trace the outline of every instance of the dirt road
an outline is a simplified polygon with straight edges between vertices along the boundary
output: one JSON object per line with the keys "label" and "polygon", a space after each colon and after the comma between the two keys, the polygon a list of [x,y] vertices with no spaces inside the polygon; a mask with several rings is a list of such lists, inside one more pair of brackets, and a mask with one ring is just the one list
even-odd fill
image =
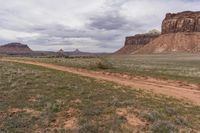
{"label": "dirt road", "polygon": [[99,72],[90,70],[75,68],[68,67],[51,64],[44,63],[31,61],[25,61],[12,59],[6,58],[1,58],[0,61],[6,61],[19,63],[35,65],[57,70],[77,74],[83,76],[90,77],[102,80],[110,81],[121,85],[128,86],[134,88],[139,88],[145,90],[151,91],[155,93],[162,94],[176,98],[181,99],[185,99],[183,100],[189,101],[197,105],[200,105],[200,90],[199,86],[192,84],[186,84],[182,82],[174,81],[169,81],[159,80],[151,78],[133,77],[126,75],[111,73],[100,71]]}

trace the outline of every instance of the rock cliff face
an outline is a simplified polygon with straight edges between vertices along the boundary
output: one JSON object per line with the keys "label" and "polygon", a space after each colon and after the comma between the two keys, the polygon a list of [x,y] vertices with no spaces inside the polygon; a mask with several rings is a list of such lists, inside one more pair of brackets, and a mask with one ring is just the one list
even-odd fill
{"label": "rock cliff face", "polygon": [[129,37],[126,37],[125,46],[128,45],[144,45],[148,43],[158,37],[160,35],[154,34],[137,34],[137,35]]}
{"label": "rock cliff face", "polygon": [[32,50],[26,45],[19,43],[11,43],[1,46],[0,47],[0,52],[4,52],[8,53],[11,52],[20,53],[31,52]]}
{"label": "rock cliff face", "polygon": [[200,51],[200,32],[193,32],[189,33],[185,32],[178,32],[180,33],[176,33],[164,34],[162,35],[156,39],[149,43],[145,46],[137,51],[136,51],[132,53],[139,54],[143,54],[160,53],[186,53],[184,52],[191,53],[199,53]]}
{"label": "rock cliff face", "polygon": [[132,53],[137,54],[142,54],[161,53],[175,53],[180,52],[195,53],[200,52],[200,12],[196,12],[187,11],[183,12],[174,14],[168,13],[163,21],[162,26],[162,33],[159,37],[154,40],[150,42],[142,48]]}
{"label": "rock cliff face", "polygon": [[119,50],[115,53],[118,54],[129,54],[141,48],[146,45],[146,44],[150,42],[159,36],[159,33],[147,33],[145,34],[138,34],[134,36],[126,37],[125,43],[124,47],[123,47]]}
{"label": "rock cliff face", "polygon": [[162,34],[174,33],[181,32],[200,32],[200,12],[196,12],[186,11],[184,12],[179,13],[175,14],[171,13],[166,14],[166,16],[164,20],[163,19],[162,28]]}

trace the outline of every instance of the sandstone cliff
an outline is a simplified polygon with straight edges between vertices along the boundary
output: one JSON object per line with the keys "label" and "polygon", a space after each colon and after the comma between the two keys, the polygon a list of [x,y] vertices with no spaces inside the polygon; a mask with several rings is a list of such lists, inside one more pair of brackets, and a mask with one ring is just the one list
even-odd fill
{"label": "sandstone cliff", "polygon": [[162,34],[174,33],[181,32],[200,32],[200,12],[196,12],[186,11],[184,12],[183,12],[175,14],[170,13],[166,14],[166,16],[162,23]]}
{"label": "sandstone cliff", "polygon": [[200,32],[196,32],[188,33],[184,32],[180,32],[178,33],[164,34],[159,37],[148,44],[146,46],[135,52],[133,53],[142,54],[160,53],[175,53],[179,52],[184,53],[184,52],[195,53],[200,52]]}
{"label": "sandstone cliff", "polygon": [[157,32],[155,32],[153,33],[137,34],[138,35],[127,37],[126,38],[125,43],[124,47],[123,47],[119,50],[115,53],[118,54],[129,54],[141,48],[146,45],[146,44],[150,42],[159,36],[159,33]]}
{"label": "sandstone cliff", "polygon": [[162,23],[162,33],[159,37],[154,40],[150,42],[142,48],[132,53],[137,54],[141,54],[160,53],[164,53],[183,52],[200,52],[200,12],[196,12],[186,11],[187,12],[183,12],[175,14],[168,13]]}
{"label": "sandstone cliff", "polygon": [[20,53],[31,52],[32,50],[26,45],[19,43],[11,43],[1,46],[0,47],[0,52],[11,53],[9,52]]}

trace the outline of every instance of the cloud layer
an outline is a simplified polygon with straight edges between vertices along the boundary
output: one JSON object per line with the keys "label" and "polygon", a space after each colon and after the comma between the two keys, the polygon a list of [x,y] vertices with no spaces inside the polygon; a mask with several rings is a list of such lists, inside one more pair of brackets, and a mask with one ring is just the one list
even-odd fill
{"label": "cloud layer", "polygon": [[200,9],[200,2],[197,0],[155,0],[151,1],[147,0],[39,0],[19,0],[21,1],[13,0],[0,0],[1,5],[0,12],[0,44],[4,44],[10,42],[20,42],[28,44],[33,50],[50,50],[57,51],[61,48],[67,51],[78,48],[83,51],[98,52],[112,52],[123,46],[125,36],[133,35],[137,33],[146,32],[152,29],[156,29],[160,30],[160,27],[162,20],[167,12],[176,12],[188,10],[196,11]]}

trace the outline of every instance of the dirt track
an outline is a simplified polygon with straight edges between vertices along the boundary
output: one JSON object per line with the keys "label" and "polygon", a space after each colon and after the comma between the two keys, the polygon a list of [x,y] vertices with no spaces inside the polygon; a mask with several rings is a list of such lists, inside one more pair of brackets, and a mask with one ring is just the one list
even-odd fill
{"label": "dirt track", "polygon": [[176,97],[174,98],[184,99],[193,103],[197,105],[200,105],[200,90],[199,86],[192,84],[186,84],[182,82],[175,81],[171,81],[157,80],[152,78],[132,77],[125,75],[103,72],[102,71],[98,72],[95,71],[82,69],[67,67],[51,64],[37,62],[29,61],[16,60],[7,58],[1,58],[0,61],[4,61],[15,62],[19,63],[35,65],[40,66],[47,68],[68,72],[88,77],[96,78],[97,79],[109,81],[122,85],[129,86],[135,88],[139,88],[145,90],[151,91],[155,93],[162,94],[169,96]]}

